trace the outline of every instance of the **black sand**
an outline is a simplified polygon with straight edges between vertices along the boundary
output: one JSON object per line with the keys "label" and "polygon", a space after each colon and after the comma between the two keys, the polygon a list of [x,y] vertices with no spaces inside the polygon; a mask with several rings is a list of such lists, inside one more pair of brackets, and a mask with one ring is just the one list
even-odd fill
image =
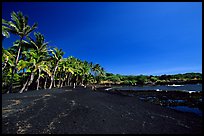
{"label": "black sand", "polygon": [[141,101],[133,97],[97,92],[86,89],[79,88],[75,89],[64,88],[62,89],[42,90],[29,92],[21,94],[2,94],[2,133],[5,134],[15,133],[38,134],[44,133],[65,134],[104,134],[108,133],[113,134],[113,133],[122,134],[130,133],[137,134],[202,134],[202,118],[191,113],[180,112],[157,105]]}

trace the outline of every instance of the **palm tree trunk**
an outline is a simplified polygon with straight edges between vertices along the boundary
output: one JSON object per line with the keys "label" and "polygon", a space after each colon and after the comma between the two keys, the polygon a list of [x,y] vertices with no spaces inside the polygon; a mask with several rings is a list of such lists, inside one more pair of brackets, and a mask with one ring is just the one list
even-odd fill
{"label": "palm tree trunk", "polygon": [[8,93],[12,93],[13,84],[13,80],[15,71],[15,67],[12,67],[12,75],[10,84]]}
{"label": "palm tree trunk", "polygon": [[77,84],[78,82],[78,74],[76,77],[76,85],[79,85]]}
{"label": "palm tree trunk", "polygon": [[16,58],[15,67],[17,66],[18,60],[20,55],[21,47],[22,37],[19,44],[19,46],[18,53]]}
{"label": "palm tree trunk", "polygon": [[65,86],[67,86],[67,82],[65,82],[67,78],[68,80],[68,75],[66,73],[66,76],[64,80],[65,84]]}
{"label": "palm tree trunk", "polygon": [[29,81],[27,86],[26,87],[25,91],[27,91],[29,86],[30,86],[33,81],[34,77],[34,72],[32,72],[30,77],[30,81]]}
{"label": "palm tree trunk", "polygon": [[53,79],[54,87],[55,89],[56,85],[56,81],[57,80]]}
{"label": "palm tree trunk", "polygon": [[74,81],[73,86],[74,89],[76,85],[76,84]]}
{"label": "palm tree trunk", "polygon": [[81,83],[81,85],[84,85],[84,76],[82,76]]}
{"label": "palm tree trunk", "polygon": [[30,76],[28,78],[26,82],[23,86],[21,90],[18,92],[21,93],[25,90],[26,92],[29,86],[32,82],[34,76],[34,72],[32,72]]}
{"label": "palm tree trunk", "polygon": [[27,84],[29,80],[29,77],[26,82],[23,86],[21,90],[20,89],[19,93],[23,93],[23,91],[24,91]]}
{"label": "palm tree trunk", "polygon": [[60,88],[61,83],[61,79],[59,79],[58,87]]}
{"label": "palm tree trunk", "polygon": [[61,82],[60,88],[62,88],[65,80],[64,78]]}
{"label": "palm tree trunk", "polygon": [[44,85],[44,89],[46,89],[47,81],[47,75],[45,81]]}
{"label": "palm tree trunk", "polygon": [[71,73],[68,74],[68,78],[67,83],[69,87],[70,85],[70,83]]}
{"label": "palm tree trunk", "polygon": [[37,81],[37,89],[36,90],[40,89],[39,88],[39,83],[41,71],[42,70],[38,69],[39,73]]}
{"label": "palm tree trunk", "polygon": [[[66,85],[64,86],[67,86],[67,82],[63,83]],[[65,80],[66,82],[66,79]]]}
{"label": "palm tree trunk", "polygon": [[17,73],[17,67],[16,69],[18,61],[21,49],[21,44],[23,37],[21,37],[20,40],[19,47],[16,59],[14,67],[12,70],[12,75],[11,84],[9,90],[10,94],[12,92],[13,84],[13,82],[14,74]]}
{"label": "palm tree trunk", "polygon": [[53,78],[55,77],[51,76],[51,81],[49,89],[53,88],[52,87],[53,81]]}
{"label": "palm tree trunk", "polygon": [[78,77],[74,76],[73,81],[73,88],[77,87],[76,86],[76,80],[77,82],[76,78]]}
{"label": "palm tree trunk", "polygon": [[51,77],[51,83],[49,89],[53,88],[52,87],[52,86],[54,79],[55,73],[57,69],[59,61],[58,61],[56,65],[53,73]]}
{"label": "palm tree trunk", "polygon": [[63,87],[63,84],[66,77],[61,76],[63,75],[63,73],[66,74],[62,71],[60,72],[62,72],[60,75],[60,81],[61,81],[59,85],[60,88]]}
{"label": "palm tree trunk", "polygon": [[[23,68],[23,79],[25,75],[25,68]],[[25,55],[23,58],[24,62],[25,60]]]}

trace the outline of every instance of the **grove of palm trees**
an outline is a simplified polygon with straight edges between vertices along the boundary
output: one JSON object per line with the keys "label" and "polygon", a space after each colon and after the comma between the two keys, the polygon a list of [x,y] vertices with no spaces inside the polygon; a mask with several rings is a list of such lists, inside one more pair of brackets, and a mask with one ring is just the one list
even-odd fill
{"label": "grove of palm trees", "polygon": [[[2,47],[2,93],[10,93],[17,92],[21,93],[25,92],[29,90],[50,89],[57,87],[60,88],[66,86],[71,86],[75,88],[76,85],[80,85],[85,87],[88,85],[92,85],[96,83],[99,83],[101,78],[105,77],[105,72],[103,68],[98,64],[94,64],[91,62],[84,61],[79,59],[72,56],[66,58],[62,58],[65,53],[62,49],[58,49],[57,47],[51,47],[48,42],[45,41],[44,35],[39,32],[35,32],[37,28],[37,23],[34,23],[31,27],[29,24],[29,18],[19,11],[18,13],[12,12],[11,15],[11,20],[2,19],[2,40],[9,38],[14,35],[18,36],[19,40],[13,42],[13,45],[7,49]],[[31,37],[34,35],[34,38]]]}

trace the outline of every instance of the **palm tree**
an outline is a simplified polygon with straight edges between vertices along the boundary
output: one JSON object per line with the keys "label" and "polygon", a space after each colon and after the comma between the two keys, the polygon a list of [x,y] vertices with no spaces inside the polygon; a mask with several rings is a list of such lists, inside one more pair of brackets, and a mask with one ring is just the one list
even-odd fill
{"label": "palm tree", "polygon": [[27,52],[26,51],[21,54],[23,54],[27,55],[28,58],[30,58],[29,62],[32,61],[33,61],[32,65],[30,66],[31,72],[30,79],[29,81],[27,80],[20,92],[21,93],[25,90],[26,92],[28,88],[33,81],[34,77],[34,73],[36,72],[38,73],[36,82],[37,84],[37,90],[39,89],[39,85],[40,77],[42,77],[41,72],[42,71],[50,76],[51,76],[51,73],[47,64],[49,57],[47,46],[48,44],[49,43],[45,42],[44,36],[40,33],[34,33],[34,35],[36,39],[34,40],[30,37],[28,37],[29,41],[29,43],[30,47],[34,47]]}
{"label": "palm tree", "polygon": [[[65,60],[63,59],[61,59],[58,65],[58,67],[56,71],[56,77],[55,75],[56,79],[58,79],[59,80],[58,85],[59,89],[60,88],[62,80],[62,77],[64,73],[65,69],[64,65],[65,67]],[[58,76],[57,77],[57,75],[58,75]],[[56,80],[55,79],[55,81],[56,81]],[[55,85],[54,86],[55,88]]]}
{"label": "palm tree", "polygon": [[[28,88],[35,80],[37,84],[36,87],[37,91],[41,87],[40,82],[41,78],[45,78],[44,88],[46,88],[48,76],[51,78],[51,83],[50,81],[49,89],[51,89],[54,82],[54,88],[55,86],[55,79],[58,80],[59,87],[63,87],[63,85],[70,85],[70,83],[73,83],[75,89],[75,85],[86,85],[90,83],[93,84],[96,80],[99,84],[99,78],[103,76],[105,72],[102,67],[98,64],[95,65],[71,56],[63,59],[64,51],[63,53],[62,49],[54,48],[48,50],[48,44],[45,40],[43,35],[39,33],[34,33],[35,40],[30,37],[29,38],[29,34],[37,28],[36,22],[31,28],[28,24],[28,17],[23,15],[22,12],[11,12],[11,21],[7,21],[2,18],[2,37],[9,37],[11,33],[17,35],[21,38],[14,42],[13,46],[7,50],[2,48],[2,71],[3,87],[10,82],[10,86],[9,93],[12,90],[14,81],[17,81],[18,86],[19,84],[23,86],[19,92],[21,93],[28,90]],[[27,41],[23,40],[27,37]]]}
{"label": "palm tree", "polygon": [[70,86],[70,82],[73,75],[74,75],[75,67],[75,63],[74,65],[75,59],[73,56],[69,56],[71,57],[66,58],[66,67],[65,65],[66,76],[67,82],[66,82],[68,86]]}
{"label": "palm tree", "polygon": [[34,35],[36,39],[37,40],[33,40],[31,37],[28,37],[31,46],[34,47],[36,56],[36,64],[38,64],[36,68],[37,68],[38,73],[38,77],[36,81],[37,83],[37,91],[39,88],[39,84],[41,72],[42,70],[46,72],[46,73],[50,73],[49,69],[47,65],[45,65],[45,61],[48,55],[48,50],[47,48],[48,42],[45,42],[44,36],[40,33],[34,33]]}
{"label": "palm tree", "polygon": [[8,22],[6,20],[2,19],[2,41],[4,37],[9,38],[10,36],[9,32],[8,29],[9,31]]}
{"label": "palm tree", "polygon": [[14,54],[13,54],[7,50],[2,47],[2,71],[4,71],[4,70],[9,63],[11,66],[13,61],[11,60],[14,60]]}
{"label": "palm tree", "polygon": [[32,62],[21,60],[20,60],[17,66],[17,71],[20,71],[25,68],[28,69],[26,71],[26,75],[28,75],[28,77],[24,79],[26,79],[26,82],[24,83],[22,89],[18,92],[21,93],[25,90],[25,89],[29,82],[29,80],[32,80],[34,75],[33,71],[31,74],[31,68]]}
{"label": "palm tree", "polygon": [[45,63],[46,67],[47,65],[50,72],[50,74],[49,74],[45,72],[43,73],[45,74],[40,75],[45,78],[44,87],[45,90],[47,87],[48,76],[49,77],[51,77],[52,73],[51,72],[51,68],[52,66],[49,60],[49,57],[51,56],[47,57],[47,61]]}
{"label": "palm tree", "polygon": [[53,48],[55,49],[51,50],[51,52],[53,56],[52,55],[53,60],[55,63],[54,68],[52,72],[51,81],[49,89],[53,88],[52,87],[52,86],[54,79],[56,71],[58,67],[59,63],[62,58],[64,54],[64,53],[61,48],[60,50],[57,48]]}
{"label": "palm tree", "polygon": [[92,69],[95,79],[96,82],[99,83],[102,76],[103,78],[105,76],[105,72],[104,68],[103,68],[98,64],[94,64],[96,65],[93,65]]}
{"label": "palm tree", "polygon": [[81,84],[85,86],[84,87],[85,89],[87,84],[92,82],[91,70],[92,64],[93,63],[87,63],[89,62],[85,61],[83,63],[83,75],[81,81],[82,79]]}
{"label": "palm tree", "polygon": [[[14,62],[15,56],[10,49],[7,49],[7,50],[2,47],[2,90],[9,85],[12,71],[12,67],[14,66]],[[9,92],[6,88],[6,92],[9,93]]]}
{"label": "palm tree", "polygon": [[24,37],[28,36],[33,30],[37,28],[37,24],[35,23],[31,28],[28,24],[28,18],[27,16],[23,16],[22,12],[17,12],[17,14],[14,12],[12,12],[11,15],[11,20],[13,21],[5,21],[6,23],[4,24],[7,31],[11,33],[19,36],[20,38],[20,40],[17,54],[14,67],[13,69],[12,76],[10,91],[11,91],[12,87],[13,79],[14,74],[17,72],[16,66],[17,67],[18,62],[22,46],[22,44],[21,44]]}
{"label": "palm tree", "polygon": [[58,78],[59,80],[58,85],[59,87],[63,87],[64,82],[66,86],[68,84],[65,82],[68,77],[69,79],[69,75],[72,74],[74,74],[74,70],[70,64],[69,62],[70,62],[69,58],[63,58],[65,59],[61,59],[61,62],[60,60],[58,68],[57,70],[57,74],[55,74],[59,76]]}
{"label": "palm tree", "polygon": [[78,59],[74,57],[73,56],[72,60],[74,72],[72,77],[73,87],[74,88],[75,88],[78,82],[79,77],[82,76],[82,67],[81,62],[82,64],[81,60]]}
{"label": "palm tree", "polygon": [[[26,55],[28,57],[28,61],[20,60],[18,64],[18,71],[19,71],[24,68],[26,67],[26,73],[28,73],[28,75],[27,79],[22,88],[19,92],[20,93],[24,92],[22,91],[27,91],[29,86],[30,86],[34,79],[34,78],[36,71],[40,70],[40,71],[38,74],[38,78],[41,78],[40,77],[41,73],[39,73],[42,71],[43,71],[49,75],[51,76],[51,72],[50,72],[45,60],[39,61],[38,61],[41,56],[37,56],[39,55],[37,54],[35,49],[30,49],[29,53],[28,51]],[[37,86],[37,90],[38,88],[40,86]],[[38,79],[36,79],[38,80],[40,79]]]}

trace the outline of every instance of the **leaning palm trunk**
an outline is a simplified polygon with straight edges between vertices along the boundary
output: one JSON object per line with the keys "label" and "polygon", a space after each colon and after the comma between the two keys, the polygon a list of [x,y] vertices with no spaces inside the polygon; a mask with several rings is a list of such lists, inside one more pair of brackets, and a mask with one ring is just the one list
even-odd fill
{"label": "leaning palm trunk", "polygon": [[29,78],[28,78],[26,82],[23,86],[21,90],[20,89],[19,93],[23,93],[23,91],[24,91],[27,84],[28,84]]}
{"label": "leaning palm trunk", "polygon": [[32,72],[30,78],[30,82],[29,80],[27,87],[26,85],[25,91],[27,91],[29,86],[30,86],[33,81],[34,77],[34,72]]}
{"label": "leaning palm trunk", "polygon": [[[19,93],[23,93],[23,91],[28,88],[28,87],[31,83],[29,82],[33,82],[31,80],[34,75],[33,71],[26,81],[26,83],[24,84],[22,88],[19,92]],[[26,90],[26,91],[27,91],[28,90]]]}
{"label": "leaning palm trunk", "polygon": [[38,69],[39,71],[39,73],[38,78],[36,82],[37,82],[37,89],[35,90],[39,90],[39,83],[41,71],[42,70]]}
{"label": "leaning palm trunk", "polygon": [[53,73],[51,77],[51,83],[49,89],[53,88],[52,87],[52,86],[54,79],[55,74],[59,63],[59,60],[56,65]]}

